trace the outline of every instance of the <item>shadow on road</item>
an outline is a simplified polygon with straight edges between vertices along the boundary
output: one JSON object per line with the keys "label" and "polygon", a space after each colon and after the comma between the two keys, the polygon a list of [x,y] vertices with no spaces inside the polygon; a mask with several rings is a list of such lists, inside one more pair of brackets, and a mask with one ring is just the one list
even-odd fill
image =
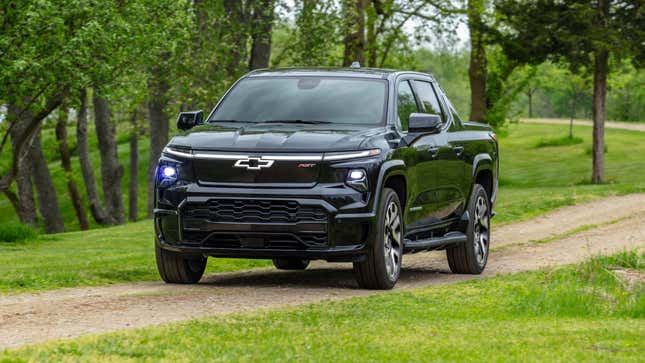
{"label": "shadow on road", "polygon": [[[201,281],[200,285],[213,285],[219,287],[258,287],[262,288],[275,287],[304,288],[302,289],[321,288],[358,289],[351,266],[343,264],[332,267],[315,267],[302,271],[289,271],[267,270],[205,276]],[[402,269],[398,284],[402,285],[429,280],[448,274],[450,272],[434,267],[419,267],[415,266]]]}

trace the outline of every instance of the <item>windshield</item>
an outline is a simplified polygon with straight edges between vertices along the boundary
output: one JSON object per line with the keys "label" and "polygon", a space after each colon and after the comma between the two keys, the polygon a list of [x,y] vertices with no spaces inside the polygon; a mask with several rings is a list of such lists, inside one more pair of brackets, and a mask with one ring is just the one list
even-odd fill
{"label": "windshield", "polygon": [[221,102],[208,121],[212,122],[236,121],[245,122],[326,123],[349,124],[382,124],[384,120],[386,97],[386,80],[321,77],[300,77],[246,78],[237,83]]}

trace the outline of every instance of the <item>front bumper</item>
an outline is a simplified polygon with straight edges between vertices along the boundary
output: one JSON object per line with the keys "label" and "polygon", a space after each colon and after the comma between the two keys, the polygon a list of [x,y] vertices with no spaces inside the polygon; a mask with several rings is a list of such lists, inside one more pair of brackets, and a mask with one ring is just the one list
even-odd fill
{"label": "front bumper", "polygon": [[334,183],[317,185],[311,188],[243,188],[203,186],[195,182],[157,190],[154,215],[156,244],[164,249],[185,253],[222,257],[257,258],[282,258],[323,259],[333,261],[349,261],[360,260],[370,247],[368,241],[373,241],[376,219],[372,208],[373,196],[369,192],[361,193],[343,184]]}

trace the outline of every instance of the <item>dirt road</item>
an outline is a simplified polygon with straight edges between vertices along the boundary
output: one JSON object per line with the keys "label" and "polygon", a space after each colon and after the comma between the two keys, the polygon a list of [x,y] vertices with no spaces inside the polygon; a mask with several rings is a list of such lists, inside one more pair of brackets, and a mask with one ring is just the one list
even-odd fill
{"label": "dirt road", "polygon": [[[205,316],[296,305],[325,300],[334,300],[383,292],[359,290],[354,281],[350,264],[330,264],[319,262],[306,271],[288,272],[267,269],[207,276],[196,286],[165,285],[159,282],[148,282],[97,287],[64,289],[36,294],[0,296],[0,348],[9,347],[59,338],[68,338],[90,333],[113,331]],[[484,276],[529,270],[551,265],[573,263],[596,254],[613,252],[645,245],[645,193],[620,197],[613,197],[562,209],[534,219],[500,227],[493,231],[493,250]],[[396,290],[448,283],[479,277],[466,275],[454,275],[449,272],[443,251],[404,256],[404,267]],[[600,225],[589,230],[562,238],[568,232],[589,225]],[[548,243],[529,243],[550,238],[555,239]]]}
{"label": "dirt road", "polygon": [[[633,123],[625,122],[609,121],[605,121],[605,128],[622,129],[636,131],[640,131],[645,132],[645,123]],[[569,125],[570,121],[566,119],[524,119],[524,118],[519,121],[525,123],[541,123],[552,124]],[[574,120],[574,125],[581,126],[593,126],[592,121],[584,120]]]}

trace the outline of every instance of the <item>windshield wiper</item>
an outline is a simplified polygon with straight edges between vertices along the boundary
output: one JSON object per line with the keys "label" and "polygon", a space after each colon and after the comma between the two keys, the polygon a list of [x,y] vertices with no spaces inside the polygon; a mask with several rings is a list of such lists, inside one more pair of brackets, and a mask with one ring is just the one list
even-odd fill
{"label": "windshield wiper", "polygon": [[329,121],[307,120],[297,119],[292,119],[294,120],[269,120],[261,121],[261,123],[285,123],[304,124],[329,124],[333,123]]}

